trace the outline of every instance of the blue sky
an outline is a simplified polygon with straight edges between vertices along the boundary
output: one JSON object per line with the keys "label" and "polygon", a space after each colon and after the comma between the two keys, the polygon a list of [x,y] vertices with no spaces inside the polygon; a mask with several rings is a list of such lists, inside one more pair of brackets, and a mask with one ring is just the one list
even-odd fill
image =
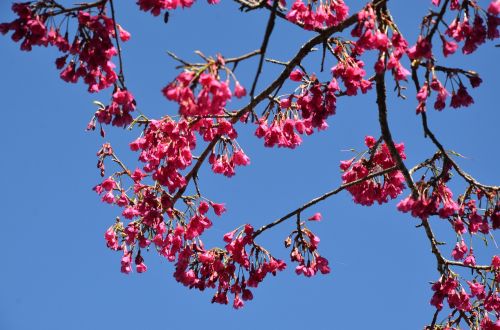
{"label": "blue sky", "polygon": [[[311,226],[321,239],[320,252],[331,261],[332,274],[308,279],[296,276],[282,241],[294,228],[286,223],[259,237],[259,241],[290,265],[286,271],[265,281],[254,293],[254,300],[237,312],[230,307],[210,304],[212,292],[189,291],[172,279],[172,265],[151,252],[144,255],[149,268],[146,274],[120,274],[120,254],[106,249],[103,235],[117,214],[118,210],[103,204],[91,189],[100,180],[95,153],[103,142],[110,141],[119,155],[135,165],[135,156],[126,147],[140,132],[109,129],[105,140],[84,130],[94,110],[93,100],[108,101],[108,94],[89,95],[83,85],[70,85],[60,80],[53,63],[57,53],[49,49],[35,49],[32,53],[19,52],[18,45],[3,36],[0,40],[0,93],[3,111],[0,138],[4,144],[0,172],[2,176],[1,200],[4,245],[0,270],[0,330],[51,330],[167,328],[239,329],[304,328],[323,329],[420,328],[432,318],[430,281],[436,280],[435,262],[422,229],[415,229],[416,220],[395,210],[395,203],[367,208],[354,205],[346,192],[311,208],[310,213],[321,212],[324,220]],[[252,159],[251,166],[240,169],[231,180],[213,174],[204,167],[200,175],[203,192],[213,200],[226,203],[229,212],[215,220],[206,242],[220,244],[224,233],[244,223],[251,223],[256,227],[276,219],[340,183],[339,161],[352,157],[342,150],[361,147],[364,135],[379,135],[374,95],[372,91],[363,97],[339,99],[337,115],[329,119],[329,130],[306,138],[297,150],[266,149],[253,135],[254,127],[240,128],[239,142]],[[141,111],[153,117],[176,112],[175,105],[166,101],[159,90],[176,75],[175,64],[165,53],[169,49],[185,59],[195,59],[194,49],[212,55],[219,52],[227,56],[235,56],[259,48],[268,12],[240,13],[235,3],[225,1],[214,7],[200,1],[190,9],[171,12],[169,24],[139,10],[132,0],[117,7],[118,20],[133,36],[124,47],[125,72],[129,88],[136,97]],[[495,146],[498,139],[498,50],[489,43],[472,56],[451,58],[450,66],[461,65],[479,72],[484,81],[483,87],[471,92],[476,102],[471,108],[428,113],[430,124],[447,148],[455,150],[467,157],[458,161],[464,169],[486,183],[499,184],[498,165],[500,158]],[[416,117],[413,86],[409,85],[407,101],[396,100],[390,93],[389,119],[395,141],[405,141],[410,166],[434,153],[431,143],[423,138],[420,120]],[[312,35],[280,20],[272,37],[268,56],[285,61]],[[392,4],[394,16],[411,43],[415,39],[420,18],[431,2],[396,2]],[[249,88],[256,61],[237,69],[238,79]],[[442,221],[433,219],[439,238],[454,238]],[[266,64],[260,89],[281,69]],[[10,21],[9,0],[0,3],[0,21]],[[319,70],[318,57],[312,57],[310,71]],[[360,8],[363,2],[349,1],[352,11]],[[488,254],[478,258],[482,263],[491,260]],[[489,253],[499,253],[493,246]]]}

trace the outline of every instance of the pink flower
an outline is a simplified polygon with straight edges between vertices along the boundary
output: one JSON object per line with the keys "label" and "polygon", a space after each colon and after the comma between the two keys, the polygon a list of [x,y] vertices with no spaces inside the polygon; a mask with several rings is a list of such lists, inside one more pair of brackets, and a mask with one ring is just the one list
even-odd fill
{"label": "pink flower", "polygon": [[461,241],[459,244],[457,241],[456,245],[452,251],[452,256],[454,259],[455,260],[459,260],[463,259],[464,255],[466,254],[468,249],[467,246],[464,241]]}
{"label": "pink flower", "polygon": [[233,308],[238,309],[242,308],[244,306],[244,302],[240,299],[239,294],[236,294],[233,302]]}
{"label": "pink flower", "polygon": [[355,158],[351,158],[351,159],[343,161],[340,162],[340,169],[343,171],[345,171],[349,169],[349,168],[352,164]]}
{"label": "pink flower", "polygon": [[142,180],[146,175],[139,169],[138,168],[132,173],[131,178],[135,181],[133,182],[138,182]]}
{"label": "pink flower", "polygon": [[206,214],[208,212],[209,208],[209,204],[207,202],[204,201],[200,202],[200,203],[198,207],[198,211],[202,214]]}
{"label": "pink flower", "polygon": [[312,216],[309,218],[307,219],[310,221],[319,221],[323,218],[322,217],[321,213],[318,212],[316,213]]}
{"label": "pink flower", "polygon": [[462,84],[460,84],[458,89],[457,92],[453,92],[451,99],[451,104],[450,102],[451,107],[456,108],[463,107],[467,107],[474,103],[474,101],[472,97],[468,94],[466,87]]}
{"label": "pink flower", "polygon": [[243,152],[244,151],[240,149],[233,153],[232,159],[235,165],[241,166],[245,166],[249,164],[250,164],[250,158]]}
{"label": "pink flower", "polygon": [[460,4],[459,0],[451,0],[450,7],[451,10],[458,10],[460,8]]}
{"label": "pink flower", "polygon": [[113,101],[120,105],[124,105],[130,103],[132,103],[134,99],[132,94],[129,91],[125,90],[118,89],[113,95]]}
{"label": "pink flower", "polygon": [[458,44],[452,41],[447,41],[444,36],[441,36],[441,37],[443,44],[443,53],[445,57],[446,57],[454,53],[455,53],[458,48]]}
{"label": "pink flower", "polygon": [[372,136],[366,136],[365,139],[365,144],[368,148],[372,148],[374,147],[376,143],[376,139]]}
{"label": "pink flower", "polygon": [[140,213],[136,208],[132,207],[127,207],[122,213],[123,216],[128,219],[132,219],[137,216],[141,214]]}
{"label": "pink flower", "polygon": [[147,266],[144,264],[144,260],[141,255],[140,252],[140,250],[135,259],[136,269],[138,273],[143,273],[147,271]]}
{"label": "pink flower", "polygon": [[462,221],[460,217],[457,217],[453,223],[453,227],[456,233],[461,235],[467,232],[464,222]]}
{"label": "pink flower", "polygon": [[407,53],[409,57],[413,60],[418,59],[422,57],[427,59],[431,59],[432,57],[432,46],[428,39],[423,37],[420,35],[418,38],[416,45],[415,45],[407,50]]}
{"label": "pink flower", "polygon": [[102,200],[104,202],[111,204],[115,202],[115,198],[112,191],[110,191],[103,195]]}
{"label": "pink flower", "polygon": [[221,216],[226,210],[225,205],[222,203],[219,204],[217,203],[210,202],[210,206],[211,205],[213,209],[216,214],[216,215]]}
{"label": "pink flower", "polygon": [[251,291],[247,289],[243,289],[242,295],[242,299],[245,301],[251,300],[253,299],[253,295]]}
{"label": "pink flower", "polygon": [[117,237],[113,227],[110,227],[105,233],[105,238],[107,246],[108,247],[113,250],[118,250],[119,247]]}
{"label": "pink flower", "polygon": [[118,29],[119,33],[119,36],[122,41],[125,42],[129,40],[131,36],[130,33],[122,28],[121,25],[117,24]]}
{"label": "pink flower", "polygon": [[475,88],[480,86],[482,82],[482,80],[478,75],[474,75],[469,77],[469,81],[472,87]]}
{"label": "pink flower", "polygon": [[474,266],[476,265],[476,261],[474,256],[473,253],[472,248],[471,248],[468,256],[464,259],[464,263],[465,265]]}
{"label": "pink flower", "polygon": [[245,96],[246,96],[246,89],[242,86],[241,86],[239,82],[236,82],[235,86],[234,93],[237,98],[241,98]]}
{"label": "pink flower", "polygon": [[246,224],[244,227],[244,233],[248,236],[252,236],[254,232],[254,228],[250,224]]}
{"label": "pink flower", "polygon": [[60,70],[61,69],[66,65],[66,60],[68,56],[69,55],[65,55],[65,56],[60,57],[56,59],[55,64],[56,64],[56,68]]}
{"label": "pink flower", "polygon": [[127,206],[129,204],[129,200],[126,194],[122,192],[122,193],[119,198],[116,202],[117,205],[121,207]]}
{"label": "pink flower", "polygon": [[494,0],[489,4],[488,8],[488,12],[493,15],[499,15],[500,13],[500,0]]}
{"label": "pink flower", "polygon": [[127,274],[128,274],[131,272],[132,268],[131,269],[132,256],[132,252],[128,252],[126,248],[123,251],[124,253],[121,260],[121,272]]}
{"label": "pink flower", "polygon": [[492,260],[491,265],[493,268],[498,269],[500,268],[500,257],[496,255],[494,256],[493,256]]}
{"label": "pink flower", "polygon": [[407,78],[405,78],[411,74],[407,69],[403,67],[399,61],[398,61],[394,69],[394,73],[396,80],[405,80],[406,82]]}
{"label": "pink flower", "polygon": [[418,92],[416,97],[417,99],[420,103],[425,102],[428,96],[428,85],[426,82],[421,88],[419,92]]}
{"label": "pink flower", "polygon": [[231,243],[233,240],[234,235],[236,231],[237,230],[233,230],[233,231],[226,233],[223,237],[224,242],[229,243]]}
{"label": "pink flower", "polygon": [[311,232],[310,231],[306,233],[309,239],[311,246],[312,249],[316,249],[318,246],[320,242],[320,238]]}
{"label": "pink flower", "polygon": [[482,284],[477,282],[473,282],[467,281],[468,284],[471,290],[471,294],[472,296],[476,296],[480,299],[483,299],[485,294],[484,288],[486,288]]}
{"label": "pink flower", "polygon": [[326,258],[319,256],[317,257],[316,258],[316,267],[322,274],[326,274],[330,273],[331,269],[330,269],[328,260]]}
{"label": "pink flower", "polygon": [[289,78],[293,81],[300,82],[302,79],[304,75],[300,70],[296,69],[295,70],[291,72]]}
{"label": "pink flower", "polygon": [[198,259],[204,264],[210,264],[214,262],[215,260],[214,254],[207,252],[203,253],[198,255]]}
{"label": "pink flower", "polygon": [[145,262],[141,262],[141,263],[136,265],[136,269],[138,273],[143,273],[147,271],[147,266],[143,263]]}
{"label": "pink flower", "polygon": [[291,103],[291,98],[285,98],[280,100],[280,108],[285,109],[290,107],[292,102]]}
{"label": "pink flower", "polygon": [[374,147],[376,142],[378,141],[372,136],[368,135],[366,136],[365,137],[365,144],[368,148],[372,148]]}
{"label": "pink flower", "polygon": [[139,238],[139,244],[140,248],[147,248],[151,243],[151,241],[145,237],[141,235]]}

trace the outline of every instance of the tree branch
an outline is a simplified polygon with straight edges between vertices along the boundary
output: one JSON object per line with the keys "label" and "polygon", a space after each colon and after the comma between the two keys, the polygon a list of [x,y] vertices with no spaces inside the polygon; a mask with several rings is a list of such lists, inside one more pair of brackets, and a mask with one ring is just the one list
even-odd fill
{"label": "tree branch", "polygon": [[442,19],[444,15],[446,12],[449,1],[450,0],[445,0],[438,15],[435,23],[431,29],[431,30],[427,36],[428,41],[431,42],[433,37],[433,36],[437,30],[439,23]]}
{"label": "tree branch", "polygon": [[[398,169],[398,165],[393,166],[393,167],[370,174],[363,178],[358,179],[354,181],[341,185],[337,188],[311,200],[300,207],[290,212],[284,216],[270,223],[263,226],[256,230],[254,234],[254,238],[261,234],[264,231],[271,228],[296,215],[308,208],[332,196],[337,194],[345,189],[368,180],[391,172]],[[438,158],[440,154],[436,153],[432,158],[427,159],[411,168],[408,172],[411,174],[433,162],[434,160]]]}
{"label": "tree branch", "polygon": [[398,168],[402,173],[408,185],[412,192],[413,197],[416,198],[418,197],[418,192],[411,176],[396,148],[388,125],[387,114],[386,96],[385,79],[385,71],[380,73],[375,76],[377,99],[376,101],[378,106],[379,118],[379,122],[382,136],[390,152],[393,159],[396,163]]}
{"label": "tree branch", "polygon": [[103,6],[107,3],[108,0],[102,0],[98,1],[96,1],[96,2],[83,4],[79,6],[69,8],[65,8],[65,7],[53,1],[51,2],[59,8],[61,8],[59,11],[49,12],[50,16],[55,16],[66,13],[85,10],[92,8]]}
{"label": "tree branch", "polygon": [[[477,187],[484,191],[488,190],[493,191],[500,191],[500,186],[492,186],[483,184],[474,179],[471,175],[462,170],[458,165],[447,153],[444,147],[429,128],[428,125],[427,116],[426,112],[420,112],[424,133],[424,137],[429,137],[433,143],[461,177],[468,183]],[[412,79],[414,83],[417,93],[420,89],[420,85],[417,72],[419,66],[415,65],[412,65]]]}
{"label": "tree branch", "polygon": [[[262,101],[265,100],[272,91],[281,86],[288,77],[294,67],[298,65],[310,52],[313,47],[321,43],[334,33],[343,31],[343,30],[357,22],[357,14],[354,14],[338,25],[324,30],[319,34],[311,39],[303,45],[294,57],[290,60],[281,73],[272,83],[259,94],[255,98],[251,99],[249,103],[238,111],[235,117],[231,121],[234,125],[243,115],[252,110]],[[210,151],[215,145],[220,138],[220,136],[216,136],[208,145],[199,158],[194,166],[186,176],[186,185],[176,193],[173,199],[173,205],[177,200],[184,193],[191,179],[197,172],[208,155]],[[382,0],[373,5],[376,6],[386,2],[388,0]]]}
{"label": "tree branch", "polygon": [[264,231],[273,227],[294,216],[300,213],[306,209],[332,196],[337,194],[347,188],[373,178],[379,176],[389,173],[395,170],[397,170],[397,166],[394,166],[387,169],[373,173],[357,180],[341,185],[337,188],[322,195],[311,200],[300,207],[290,212],[284,216],[270,223],[263,226],[256,230],[254,234],[254,238],[261,234]]}

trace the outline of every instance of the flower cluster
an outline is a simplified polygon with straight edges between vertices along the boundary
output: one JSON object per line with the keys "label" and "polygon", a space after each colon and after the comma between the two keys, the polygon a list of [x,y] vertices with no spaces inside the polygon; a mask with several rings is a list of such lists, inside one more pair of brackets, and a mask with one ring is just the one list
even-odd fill
{"label": "flower cluster", "polygon": [[405,80],[410,73],[400,62],[401,58],[406,52],[408,48],[408,43],[397,30],[392,30],[392,35],[390,39],[388,32],[383,32],[379,29],[375,13],[373,8],[370,4],[358,13],[358,21],[350,34],[357,39],[353,53],[361,55],[366,50],[377,50],[385,52],[384,56],[379,58],[375,65],[375,73],[381,73],[385,70],[391,70],[394,77],[397,81],[401,80]]}
{"label": "flower cluster", "polygon": [[[479,10],[476,4],[465,1],[460,5],[459,0],[455,0],[450,2],[450,9],[459,11],[455,19],[448,25],[444,35],[440,34],[442,42],[442,50],[445,57],[455,53],[459,46],[458,43],[463,41],[462,54],[472,54],[480,45],[484,43],[487,38],[493,40],[500,37],[500,32],[498,28],[500,25],[500,2],[496,0],[490,3],[487,10]],[[433,2],[437,7],[441,1],[433,0]],[[472,23],[470,19],[472,16],[471,12],[475,13]],[[454,40],[447,40],[445,35],[449,37]]]}
{"label": "flower cluster", "polygon": [[[280,100],[278,109],[272,120],[271,125],[268,124],[267,117],[270,113],[259,120],[258,127],[254,134],[260,138],[264,138],[264,146],[273,148],[276,144],[279,147],[294,148],[301,144],[302,140],[300,135],[305,134],[309,135],[313,133],[315,128],[322,131],[328,127],[326,120],[329,116],[334,115],[336,110],[336,97],[335,92],[339,92],[339,88],[334,78],[329,84],[323,84],[318,81],[314,75],[300,86],[300,91],[297,95],[293,94]],[[290,79],[294,81],[300,81],[304,78],[304,74],[300,70],[295,70],[290,74]]]}
{"label": "flower cluster", "polygon": [[[341,162],[340,169],[344,172],[342,175],[343,185],[364,178],[369,175],[392,167],[396,165],[385,142],[380,144],[371,136],[365,137],[365,145],[369,148],[368,153],[371,155],[369,159],[362,157],[357,160],[354,158]],[[347,187],[346,190],[350,192],[353,197],[353,201],[358,204],[369,206],[376,202],[380,204],[388,202],[389,198],[393,199],[403,192],[405,179],[399,170],[395,170],[383,175],[383,181],[377,177],[363,181],[357,184]],[[395,144],[398,153],[402,159],[406,158],[404,151],[404,144]]]}
{"label": "flower cluster", "polygon": [[[235,166],[246,166],[250,164],[250,159],[244,152],[240,147],[234,146],[231,140],[222,140],[222,142],[214,149],[218,149],[218,151],[213,150],[209,157],[209,164],[211,164],[213,172],[218,174],[222,174],[228,177],[235,175]],[[229,149],[228,144],[230,147]]]}
{"label": "flower cluster", "polygon": [[433,55],[432,52],[432,45],[430,41],[426,38],[419,35],[416,44],[409,48],[408,47],[407,53],[408,57],[412,60],[427,59],[431,59]]}
{"label": "flower cluster", "polygon": [[[289,247],[293,245],[290,255],[291,261],[299,263],[298,264],[295,269],[297,275],[303,275],[307,277],[313,276],[319,273],[324,274],[330,273],[329,261],[325,258],[321,256],[317,250],[320,240],[320,238],[302,224],[298,218],[297,230],[293,231],[285,240],[285,247]],[[311,221],[318,221],[321,216],[318,213],[310,218],[308,219]]]}
{"label": "flower cluster", "polygon": [[[192,207],[193,215],[188,221],[177,218],[179,212],[172,209],[167,211],[168,221],[163,220],[162,215],[158,214],[154,223],[145,218],[146,214],[142,213],[143,219],[131,222],[126,226],[119,221],[105,232],[106,245],[113,250],[122,250],[121,269],[122,273],[129,274],[132,270],[132,260],[135,260],[136,271],[140,274],[148,270],[141,253],[142,249],[153,247],[161,255],[171,262],[175,262],[174,278],[180,283],[190,288],[201,290],[212,288],[216,290],[212,302],[223,304],[229,304],[228,293],[233,295],[233,307],[237,309],[243,307],[244,301],[253,299],[253,294],[249,289],[258,287],[268,274],[276,275],[276,272],[285,269],[286,265],[283,261],[274,258],[266,250],[254,243],[252,226],[246,225],[241,229],[226,234],[223,239],[227,244],[225,249],[217,248],[206,250],[200,238],[204,230],[211,226],[211,222],[206,215],[211,206],[215,214],[220,215],[224,210],[223,204],[201,201],[196,208]],[[104,189],[115,185],[107,178],[97,189]],[[154,207],[147,212],[159,211],[150,200],[146,207]],[[120,243],[118,237],[122,238]]]}
{"label": "flower cluster", "polygon": [[[114,70],[115,66],[111,61],[118,53],[112,41],[115,36],[115,23],[112,18],[105,15],[103,9],[99,15],[92,15],[86,11],[79,11],[77,15],[71,12],[66,14],[66,20],[76,15],[78,24],[77,31],[71,44],[68,39],[68,31],[62,33],[59,28],[60,24],[56,24],[52,18],[57,14],[50,8],[50,4],[38,3],[32,7],[29,3],[13,4],[12,10],[18,15],[17,19],[9,23],[0,24],[0,32],[5,34],[9,31],[14,31],[12,37],[14,41],[22,41],[21,50],[31,51],[32,46],[56,46],[64,55],[56,59],[56,65],[58,69],[62,69],[60,76],[65,82],[76,83],[81,77],[88,86],[88,92],[97,92],[113,85],[117,79],[117,75]],[[130,40],[130,34],[116,23],[116,28],[122,41]],[[66,62],[71,55],[71,61]]]}
{"label": "flower cluster", "polygon": [[[473,194],[468,195],[462,197],[462,201],[456,213],[451,219],[452,221],[453,228],[458,235],[462,235],[468,231],[471,234],[475,234],[479,232],[483,234],[489,234],[491,229],[500,229],[500,200],[484,195],[479,189],[476,193],[476,198],[473,198]],[[478,207],[479,203],[483,208]]]}
{"label": "flower cluster", "polygon": [[[171,83],[165,87],[162,91],[165,97],[169,100],[179,103],[179,113],[185,117],[202,116],[212,116],[223,115],[226,104],[232,97],[232,93],[229,87],[229,82],[220,81],[217,72],[217,64],[214,63],[214,69],[210,72],[205,72],[201,73],[192,71],[184,71]],[[198,84],[201,87],[195,98],[194,90]]]}
{"label": "flower cluster", "polygon": [[152,173],[152,178],[161,185],[167,187],[170,194],[186,185],[185,177],[179,172],[191,164],[192,160],[192,151],[196,145],[196,138],[188,123],[184,120],[177,122],[167,116],[160,120],[151,120],[148,126],[145,130],[143,136],[130,143],[130,147],[132,151],[140,151],[139,160],[147,165],[142,168],[148,173]]}
{"label": "flower cluster", "polygon": [[432,285],[432,289],[434,293],[430,303],[438,309],[443,309],[443,301],[446,297],[451,308],[455,308],[462,311],[470,311],[472,308],[470,301],[470,297],[463,288],[459,291],[459,282],[452,277],[442,277]]}
{"label": "flower cluster", "polygon": [[331,70],[334,79],[340,79],[343,83],[345,87],[344,93],[349,96],[353,96],[357,95],[359,89],[363,94],[372,88],[372,82],[368,80],[364,79],[366,72],[364,69],[364,62],[350,55],[343,46],[339,45],[334,50],[335,54],[344,60],[338,62]]}
{"label": "flower cluster", "polygon": [[[137,4],[141,10],[146,12],[150,11],[152,15],[157,16],[164,10],[173,10],[179,7],[184,8],[190,8],[194,4],[195,0],[137,0]],[[220,0],[206,0],[210,4],[216,4],[220,2]]]}
{"label": "flower cluster", "polygon": [[[500,296],[496,286],[499,280],[500,257],[494,256],[489,267],[476,274],[472,280],[466,280],[454,273],[446,270],[439,280],[432,284],[433,295],[429,303],[439,311],[443,309],[445,300],[450,311],[448,316],[443,323],[443,329],[459,329],[460,321],[464,319],[469,323],[472,319],[478,325],[477,329],[486,330],[493,330],[497,329],[500,322],[497,315],[500,311]],[[494,314],[497,319],[496,321],[491,319]]]}
{"label": "flower cluster", "polygon": [[[485,13],[486,17],[486,25],[481,11],[475,9],[475,13],[473,22],[469,22],[468,5],[461,8],[458,16],[449,24],[445,34],[457,42],[463,42],[462,51],[463,54],[472,54],[479,46],[485,42],[487,38],[493,40],[500,37],[500,33],[497,28],[500,24],[500,18],[495,10],[490,10]],[[446,41],[444,36],[442,36],[443,42],[443,52],[445,56],[448,54],[454,53],[458,46],[456,43]]]}
{"label": "flower cluster", "polygon": [[452,192],[446,185],[446,180],[441,179],[434,183],[431,183],[424,181],[417,182],[416,185],[418,189],[419,195],[417,199],[414,199],[413,196],[409,196],[398,203],[397,207],[400,212],[410,212],[413,217],[417,217],[423,220],[427,220],[431,215],[438,215],[442,218],[447,218],[455,214],[459,208],[458,204],[454,201]]}
{"label": "flower cluster", "polygon": [[[134,96],[127,90],[123,90],[119,88],[112,94],[112,100],[111,104],[107,106],[101,105],[100,109],[97,110],[95,114],[95,119],[100,123],[104,124],[108,124],[112,123],[113,126],[125,127],[129,125],[133,120],[133,119],[130,113],[134,111],[136,106]],[[90,124],[94,126],[96,124]]]}
{"label": "flower cluster", "polygon": [[[286,267],[285,263],[271,256],[271,254],[253,241],[254,229],[249,225],[224,235],[224,240],[227,244],[224,249],[217,248],[206,250],[200,237],[213,225],[208,214],[211,209],[217,217],[226,211],[225,205],[201,199],[200,195],[179,197],[187,207],[187,211],[180,211],[174,207],[176,199],[172,194],[184,188],[186,182],[185,177],[179,172],[191,164],[192,156],[191,152],[196,143],[195,132],[183,117],[178,123],[167,116],[160,120],[149,120],[142,136],[130,144],[132,151],[140,151],[139,160],[146,164],[142,168],[131,172],[116,157],[110,146],[103,146],[99,154],[99,167],[104,173],[104,160],[109,157],[122,167],[122,171],[115,173],[93,188],[105,203],[117,205],[123,209],[122,216],[131,221],[126,225],[119,220],[105,232],[106,245],[112,250],[122,250],[121,271],[128,275],[134,267],[137,273],[147,272],[143,250],[152,248],[169,261],[175,263],[174,278],[183,285],[201,290],[212,288],[217,290],[211,302],[226,304],[230,301],[228,295],[233,294],[233,308],[241,308],[245,301],[254,298],[250,288],[256,288],[268,274],[275,274]],[[220,144],[226,147],[235,143],[231,154],[231,166],[248,164],[249,160],[238,145],[228,137]],[[229,136],[228,128],[232,127],[228,121],[224,124],[219,123],[214,126],[218,134]],[[128,190],[123,186],[127,179],[134,182]],[[215,168],[218,161],[213,155]],[[153,180],[154,184],[147,184],[147,180]],[[226,131],[218,126],[226,126]]]}
{"label": "flower cluster", "polygon": [[[475,102],[472,97],[467,91],[467,89],[460,78],[461,75],[468,79],[472,87],[475,88],[479,86],[482,82],[481,78],[475,72],[460,72],[448,71],[446,74],[446,82],[452,86],[452,91],[450,103],[449,105],[453,108],[468,107]],[[441,111],[446,107],[446,101],[450,94],[444,85],[440,81],[434,73],[430,83],[425,82],[418,92],[416,96],[418,103],[416,110],[417,115],[418,114],[426,111],[426,104],[428,99],[433,91],[437,93],[436,99],[434,103],[434,109]]]}
{"label": "flower cluster", "polygon": [[48,29],[46,23],[48,16],[46,15],[39,15],[34,8],[30,7],[30,3],[14,3],[12,6],[12,11],[17,14],[18,18],[11,22],[0,24],[0,33],[6,34],[10,31],[14,31],[11,37],[13,41],[17,42],[21,41],[21,50],[27,51],[31,51],[33,46],[56,46],[60,51],[65,52],[69,51],[70,46],[67,39],[60,34],[59,31],[53,28]]}
{"label": "flower cluster", "polygon": [[[238,134],[233,126],[235,114],[227,112],[226,107],[233,95],[240,99],[246,95],[246,90],[236,79],[233,74],[225,65],[224,59],[219,55],[216,60],[207,58],[207,64],[202,66],[189,67],[177,76],[175,80],[163,88],[162,93],[169,100],[176,102],[179,106],[179,113],[189,124],[189,129],[200,134],[208,143],[218,137],[222,138],[224,145],[228,144],[232,146]],[[231,159],[226,152],[220,152],[215,158],[211,157],[212,164],[230,163]],[[242,151],[234,150],[235,162],[231,167],[235,165],[245,165],[249,163]],[[224,165],[225,170],[215,172],[228,174],[234,172]],[[230,77],[234,78],[234,90],[230,90]],[[226,72],[226,81],[221,80],[220,71]]]}
{"label": "flower cluster", "polygon": [[[115,33],[113,20],[103,14],[93,16],[87,12],[80,11],[78,14],[78,19],[80,35],[75,36],[72,46],[72,55],[76,55],[76,59],[71,61],[61,73],[61,77],[64,81],[75,83],[81,77],[88,86],[89,92],[95,92],[109,87],[113,85],[117,79],[117,75],[114,70],[114,65],[111,61],[112,57],[117,55],[118,53],[112,42],[112,38]],[[121,34],[122,41],[128,40],[129,34]]]}
{"label": "flower cluster", "polygon": [[330,0],[319,2],[313,8],[313,3],[306,4],[301,0],[295,0],[290,10],[286,15],[287,19],[292,22],[301,24],[307,30],[320,29],[337,25],[344,21],[347,17],[349,9],[343,0]]}
{"label": "flower cluster", "polygon": [[[437,215],[441,218],[449,220],[456,234],[460,237],[468,231],[471,235],[479,232],[483,234],[489,234],[490,230],[500,228],[500,201],[498,195],[486,193],[483,189],[472,186],[467,189],[466,193],[459,197],[458,202],[453,199],[452,191],[445,185],[451,178],[449,163],[445,162],[440,172],[434,164],[430,167],[434,173],[440,173],[426,180],[424,176],[416,185],[418,192],[418,198],[409,196],[398,203],[397,208],[403,212],[410,212],[412,216],[417,217],[423,220],[427,220],[430,216]],[[467,251],[467,247],[464,242],[458,242],[454,249],[452,254],[455,260],[461,260]],[[483,206],[482,208],[477,207],[478,203]],[[471,247],[469,255],[473,255]],[[480,212],[481,209],[485,211]]]}

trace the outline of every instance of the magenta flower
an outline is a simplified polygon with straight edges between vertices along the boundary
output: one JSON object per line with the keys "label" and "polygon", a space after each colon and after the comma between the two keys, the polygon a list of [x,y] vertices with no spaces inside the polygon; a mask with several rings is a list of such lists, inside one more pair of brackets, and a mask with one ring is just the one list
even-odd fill
{"label": "magenta flower", "polygon": [[237,98],[241,98],[245,96],[246,96],[246,89],[242,86],[241,86],[239,82],[236,82],[235,86],[234,93]]}
{"label": "magenta flower", "polygon": [[499,15],[500,13],[500,0],[494,0],[489,4],[488,8],[488,12],[493,15]]}
{"label": "magenta flower", "polygon": [[226,210],[225,205],[222,203],[219,204],[217,203],[210,202],[210,206],[211,205],[213,209],[216,214],[216,215],[221,216]]}
{"label": "magenta flower", "polygon": [[316,213],[312,216],[309,218],[307,219],[310,221],[319,221],[323,218],[322,217],[321,213],[317,212],[319,213]]}
{"label": "magenta flower", "polygon": [[300,70],[296,69],[295,70],[291,72],[289,78],[293,81],[300,82],[302,79],[304,75]]}

